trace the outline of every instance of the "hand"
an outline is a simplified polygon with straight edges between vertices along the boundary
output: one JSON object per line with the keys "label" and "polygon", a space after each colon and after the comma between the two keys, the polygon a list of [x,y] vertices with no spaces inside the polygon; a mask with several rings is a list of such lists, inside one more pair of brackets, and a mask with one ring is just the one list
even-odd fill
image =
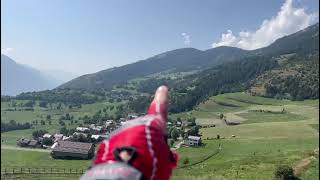
{"label": "hand", "polygon": [[[122,170],[127,168],[121,165],[129,165],[142,173],[145,179],[164,180],[169,179],[172,173],[172,171],[176,166],[178,157],[176,153],[171,152],[167,143],[166,126],[168,117],[168,110],[169,94],[167,86],[160,86],[156,91],[155,96],[149,108],[147,115],[136,119],[127,121],[127,122],[114,132],[113,132],[108,140],[103,141],[99,147],[94,163],[93,168],[89,174],[94,174],[94,171],[99,171],[101,174],[101,168],[94,168],[98,165],[104,166],[103,175],[113,177],[118,175],[114,170],[110,170],[111,166],[117,164],[122,166]],[[129,168],[126,172],[130,172]]]}

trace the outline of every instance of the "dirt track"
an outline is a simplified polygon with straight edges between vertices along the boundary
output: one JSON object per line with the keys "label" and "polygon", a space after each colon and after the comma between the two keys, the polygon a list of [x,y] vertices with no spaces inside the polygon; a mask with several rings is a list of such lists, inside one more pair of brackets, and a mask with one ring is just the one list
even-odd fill
{"label": "dirt track", "polygon": [[49,152],[51,151],[47,149],[43,149],[27,148],[23,148],[14,146],[6,145],[1,145],[1,149],[15,150],[28,151],[44,152]]}
{"label": "dirt track", "polygon": [[309,165],[312,161],[312,160],[316,158],[317,157],[314,157],[319,155],[319,148],[314,150],[314,155],[311,156],[303,159],[297,163],[297,164],[294,168],[294,173],[296,176],[300,176],[307,170]]}

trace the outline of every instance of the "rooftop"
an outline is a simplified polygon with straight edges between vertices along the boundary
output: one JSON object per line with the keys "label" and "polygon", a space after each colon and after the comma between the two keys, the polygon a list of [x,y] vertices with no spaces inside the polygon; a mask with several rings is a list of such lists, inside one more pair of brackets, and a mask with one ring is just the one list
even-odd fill
{"label": "rooftop", "polygon": [[188,139],[194,140],[198,140],[197,141],[201,139],[201,137],[197,136],[188,136]]}
{"label": "rooftop", "polygon": [[73,142],[70,141],[58,141],[56,145],[52,147],[52,151],[67,152],[72,153],[87,154],[89,152],[93,145],[92,143]]}
{"label": "rooftop", "polygon": [[34,146],[38,144],[38,141],[34,140],[31,140],[28,145],[30,146]]}
{"label": "rooftop", "polygon": [[43,138],[51,138],[52,136],[53,135],[47,133],[43,135]]}

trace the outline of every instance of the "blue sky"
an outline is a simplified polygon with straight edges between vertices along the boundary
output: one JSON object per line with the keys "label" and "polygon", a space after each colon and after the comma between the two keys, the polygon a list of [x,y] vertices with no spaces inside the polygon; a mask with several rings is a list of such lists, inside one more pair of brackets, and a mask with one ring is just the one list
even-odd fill
{"label": "blue sky", "polygon": [[222,45],[226,45],[238,47],[245,49],[254,49],[268,45],[275,39],[298,30],[316,22],[318,18],[319,4],[317,0],[244,0],[240,1],[236,0],[160,0],[58,0],[1,0],[1,47],[2,53],[6,54],[18,62],[42,69],[50,69],[61,70],[78,74],[92,73],[101,70],[134,62],[170,50],[186,47],[192,47],[203,50]]}

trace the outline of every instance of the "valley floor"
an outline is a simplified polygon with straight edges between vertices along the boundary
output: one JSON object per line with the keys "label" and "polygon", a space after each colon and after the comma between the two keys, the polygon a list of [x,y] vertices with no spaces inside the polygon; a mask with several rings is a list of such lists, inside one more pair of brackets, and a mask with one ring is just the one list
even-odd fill
{"label": "valley floor", "polygon": [[[213,97],[193,110],[189,112],[172,115],[172,117],[182,117],[193,116],[197,118],[197,123],[204,125],[216,124],[216,127],[204,128],[200,129],[204,145],[196,148],[186,147],[181,147],[177,150],[180,156],[178,167],[174,172],[172,179],[244,179],[248,180],[253,179],[266,180],[272,179],[275,168],[279,165],[288,165],[294,168],[304,167],[299,169],[299,176],[304,180],[308,180],[319,179],[319,156],[314,154],[314,150],[319,148],[319,100],[296,101],[280,100],[251,96],[244,93],[230,93]],[[5,133],[1,133],[1,139],[5,141],[1,148],[1,169],[13,167],[41,167],[50,168],[54,167],[65,168],[86,169],[91,162],[83,160],[55,160],[50,157],[48,152],[22,151],[12,148],[18,136],[30,134],[31,130],[20,130]],[[227,121],[242,123],[239,125],[229,126],[219,119],[221,112],[225,115]],[[190,165],[201,161],[201,163],[183,168],[178,168],[186,165]],[[220,152],[211,157],[211,156],[221,146]],[[75,179],[75,177],[62,177],[59,179]],[[182,164],[185,158],[189,159],[188,164]],[[46,177],[40,179],[54,179],[54,177]],[[34,179],[34,177],[22,177],[25,179]],[[221,139],[216,139],[217,135],[220,135]]]}

